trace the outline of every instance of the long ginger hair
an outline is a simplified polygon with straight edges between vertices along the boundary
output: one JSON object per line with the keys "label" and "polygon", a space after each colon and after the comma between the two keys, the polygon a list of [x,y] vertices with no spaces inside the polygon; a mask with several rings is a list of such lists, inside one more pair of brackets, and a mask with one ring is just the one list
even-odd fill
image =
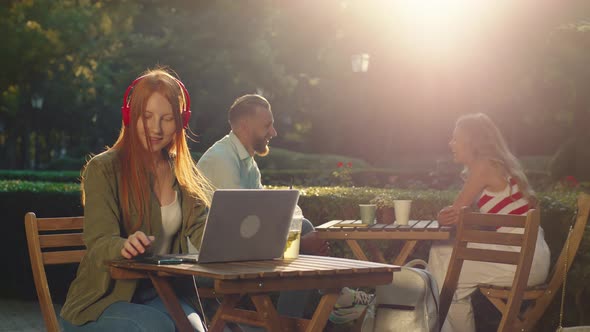
{"label": "long ginger hair", "polygon": [[[145,220],[150,220],[151,186],[153,182],[157,162],[152,153],[144,148],[139,137],[137,125],[139,121],[144,121],[144,128],[147,128],[143,114],[146,108],[147,102],[151,95],[157,92],[163,95],[171,103],[177,130],[173,140],[162,151],[163,157],[168,160],[179,184],[188,194],[205,206],[210,206],[210,200],[212,188],[208,181],[199,172],[190,154],[186,138],[181,113],[186,104],[186,100],[178,81],[170,73],[163,69],[153,69],[146,72],[141,80],[134,86],[130,99],[130,121],[127,126],[123,125],[117,140],[109,150],[116,150],[119,159],[121,174],[119,190],[120,201],[125,229],[130,234],[139,229]],[[136,224],[131,223],[130,213],[133,207],[139,214]],[[145,132],[147,144],[151,148],[147,129]]]}

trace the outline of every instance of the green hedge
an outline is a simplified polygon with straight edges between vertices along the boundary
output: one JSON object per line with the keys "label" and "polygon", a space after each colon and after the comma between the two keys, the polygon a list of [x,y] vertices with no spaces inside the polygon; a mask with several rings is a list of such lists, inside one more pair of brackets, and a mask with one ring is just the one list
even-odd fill
{"label": "green hedge", "polygon": [[30,181],[53,182],[65,182],[63,183],[79,182],[80,175],[80,171],[45,171],[23,170],[0,170],[0,180],[13,180]]}
{"label": "green hedge", "polygon": [[271,153],[263,157],[256,156],[256,161],[261,169],[275,169],[279,170],[290,169],[304,169],[327,170],[331,170],[337,168],[338,163],[346,164],[350,163],[354,169],[361,169],[371,167],[368,163],[361,159],[347,156],[332,154],[321,154],[305,153],[293,151],[276,147],[271,147]]}
{"label": "green hedge", "polygon": [[[442,190],[452,188],[458,189],[461,185],[458,169],[453,169],[443,172],[432,172],[417,170],[404,170],[381,168],[349,168],[345,166],[341,168],[311,169],[307,168],[295,169],[262,169],[262,182],[269,185],[288,186],[293,182],[296,186],[340,186],[338,185],[361,187],[365,186],[385,188],[430,189]],[[0,180],[40,181],[47,182],[79,182],[80,171],[45,171],[23,170],[0,170]],[[549,190],[556,185],[546,172],[528,172],[529,179],[533,187],[539,190]]]}
{"label": "green hedge", "polygon": [[[23,224],[26,211],[34,211],[40,217],[70,216],[81,215],[79,184],[75,184],[0,180],[0,198],[3,214],[3,222],[7,235],[1,243],[0,251],[6,256],[4,262],[12,273],[3,275],[0,285],[0,297],[15,297],[31,299],[35,297],[33,281],[30,269]],[[301,187],[300,203],[306,217],[317,225],[332,219],[358,218],[358,204],[367,202],[379,195],[405,194],[414,197],[412,212],[412,218],[433,218],[439,209],[452,202],[456,192],[450,191],[385,189],[364,187],[359,188],[341,187]],[[586,281],[590,279],[590,235],[588,229],[574,262],[568,280],[565,325],[590,324],[587,310],[590,306],[590,284]],[[546,239],[552,251],[552,261],[556,259],[557,254],[563,245],[566,233],[574,212],[577,193],[569,192],[540,193],[542,221]],[[55,267],[48,271],[50,281],[53,290],[63,296],[70,280],[64,277],[65,267]],[[558,319],[559,305],[558,300],[554,302],[541,321],[542,331],[554,330]],[[334,255],[353,257],[342,241],[334,243]],[[414,255],[421,258],[427,258],[429,243],[423,242]],[[392,257],[396,252],[386,252],[386,257]],[[73,277],[73,270],[68,269],[66,274]]]}

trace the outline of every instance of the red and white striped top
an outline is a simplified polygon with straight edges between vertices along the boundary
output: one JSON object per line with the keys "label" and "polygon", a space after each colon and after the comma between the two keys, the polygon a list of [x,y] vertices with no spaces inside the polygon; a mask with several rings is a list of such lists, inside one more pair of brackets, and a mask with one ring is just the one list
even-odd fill
{"label": "red and white striped top", "polygon": [[523,215],[527,213],[530,208],[529,206],[529,202],[525,199],[516,182],[513,178],[509,178],[509,182],[510,186],[507,186],[502,192],[492,192],[484,190],[478,201],[478,206],[481,213],[507,214],[516,215]]}

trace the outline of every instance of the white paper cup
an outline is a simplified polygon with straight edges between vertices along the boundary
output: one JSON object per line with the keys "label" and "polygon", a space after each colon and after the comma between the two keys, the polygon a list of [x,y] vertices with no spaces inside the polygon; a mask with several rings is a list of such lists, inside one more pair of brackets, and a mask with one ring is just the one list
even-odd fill
{"label": "white paper cup", "polygon": [[371,225],[375,223],[375,219],[377,207],[373,204],[359,204],[360,215],[362,223],[365,224]]}
{"label": "white paper cup", "polygon": [[412,200],[394,200],[394,206],[396,221],[397,224],[402,225],[408,225]]}

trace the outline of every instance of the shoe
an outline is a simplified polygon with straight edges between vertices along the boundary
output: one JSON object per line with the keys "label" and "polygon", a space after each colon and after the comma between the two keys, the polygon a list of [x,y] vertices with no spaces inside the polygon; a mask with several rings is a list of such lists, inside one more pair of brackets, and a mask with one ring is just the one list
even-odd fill
{"label": "shoe", "polygon": [[371,303],[375,297],[374,294],[368,294],[365,292],[358,290],[354,290],[347,287],[343,287],[341,291],[340,295],[335,305],[335,309],[344,308],[348,308],[358,304],[367,305]]}
{"label": "shoe", "polygon": [[335,324],[345,324],[355,320],[361,316],[366,309],[367,305],[354,305],[353,307],[345,308],[335,309],[330,313],[329,318],[330,321]]}
{"label": "shoe", "polygon": [[368,294],[362,291],[354,290],[347,287],[344,287],[335,305],[334,310],[330,313],[329,320],[336,324],[344,324],[359,318],[365,310],[367,305],[368,305],[374,300],[375,296],[372,294]]}

